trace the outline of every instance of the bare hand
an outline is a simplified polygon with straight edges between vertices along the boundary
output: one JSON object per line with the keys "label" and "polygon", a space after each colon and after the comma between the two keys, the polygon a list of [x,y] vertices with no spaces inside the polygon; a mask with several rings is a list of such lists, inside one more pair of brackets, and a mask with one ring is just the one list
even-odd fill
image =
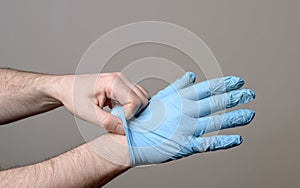
{"label": "bare hand", "polygon": [[145,107],[148,103],[149,95],[141,86],[132,83],[126,76],[121,73],[104,73],[102,74],[80,75],[70,75],[62,77],[59,91],[57,92],[60,100],[70,112],[79,118],[103,127],[110,132],[124,134],[124,130],[122,122],[120,120],[102,109],[106,106],[112,108],[117,103],[123,106],[123,108],[126,118],[129,119],[135,114]]}

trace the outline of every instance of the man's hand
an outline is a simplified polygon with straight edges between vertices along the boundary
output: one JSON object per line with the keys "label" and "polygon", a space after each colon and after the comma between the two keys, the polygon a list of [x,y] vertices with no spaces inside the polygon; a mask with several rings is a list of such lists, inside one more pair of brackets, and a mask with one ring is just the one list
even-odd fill
{"label": "man's hand", "polygon": [[122,105],[126,119],[130,119],[134,115],[146,106],[150,97],[148,93],[139,85],[135,85],[125,76],[121,73],[102,73],[104,74],[82,75],[74,75],[62,76],[59,85],[59,89],[56,93],[57,97],[70,112],[76,116],[91,123],[101,126],[110,132],[124,134],[124,128],[122,122],[117,118],[109,113],[104,111],[103,109],[106,105],[111,108],[117,103]]}

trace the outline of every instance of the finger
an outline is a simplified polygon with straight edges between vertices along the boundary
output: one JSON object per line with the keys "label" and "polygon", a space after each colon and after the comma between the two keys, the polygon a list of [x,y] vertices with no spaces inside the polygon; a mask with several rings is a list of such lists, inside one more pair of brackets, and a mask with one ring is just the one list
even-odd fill
{"label": "finger", "polygon": [[139,85],[137,84],[132,83],[125,75],[121,74],[120,75],[120,79],[122,79],[122,80],[127,86],[137,92],[135,93],[138,94],[141,98],[144,97],[148,99],[151,97],[147,91]]}
{"label": "finger", "polygon": [[139,97],[136,96],[136,94],[131,93],[129,97],[128,98],[128,102],[126,103],[119,103],[121,104],[124,111],[125,116],[127,120],[132,118],[134,115],[134,114],[138,113],[138,112],[141,108],[143,106],[143,102],[141,101]]}
{"label": "finger", "polygon": [[148,97],[144,95],[143,91],[137,86],[139,85],[134,85],[132,89],[140,99],[142,102],[142,106],[140,107],[141,109],[145,107],[146,106],[147,106],[149,99]]}
{"label": "finger", "polygon": [[[140,98],[134,91],[130,89],[128,85],[124,83],[124,81],[119,78],[114,82],[111,93],[109,97],[110,98],[117,101],[119,104],[123,106],[124,113],[126,117],[126,119],[130,119],[134,114],[136,114],[143,104],[143,102]],[[148,103],[148,100],[146,99],[145,98],[144,102],[147,100]]]}
{"label": "finger", "polygon": [[95,106],[98,120],[98,122],[97,124],[101,126],[106,130],[109,132],[120,134],[125,134],[124,131],[124,129],[122,121],[118,119],[118,118],[107,112]]}
{"label": "finger", "polygon": [[[125,75],[121,74],[120,73],[120,78],[130,89],[131,90],[138,96],[141,103],[141,105],[137,108],[135,113],[128,115],[131,116],[132,116],[136,114],[142,109],[147,106],[149,100],[148,100],[150,97],[148,93],[141,87],[137,84],[133,84]],[[127,118],[129,118],[128,116]],[[126,112],[125,113],[126,115]]]}
{"label": "finger", "polygon": [[138,87],[142,92],[147,99],[150,99],[151,97],[149,93],[147,93],[149,92],[145,90],[147,89],[145,89],[139,85],[137,84],[136,83],[136,87]]}
{"label": "finger", "polygon": [[106,95],[99,95],[98,97],[97,95],[98,105],[101,109],[102,108],[106,106],[107,106],[107,100],[105,96]]}
{"label": "finger", "polygon": [[218,78],[205,81],[195,84],[191,86],[180,91],[181,94],[187,98],[194,100],[198,100],[206,98],[213,95],[220,94],[234,90],[241,88],[244,84],[244,80],[238,77],[234,76],[227,76],[229,77]]}
{"label": "finger", "polygon": [[217,135],[219,136],[205,137],[197,137],[192,140],[192,143],[193,149],[195,153],[200,152],[217,151],[215,150],[227,149],[240,145],[243,141],[242,137],[239,135]]}
{"label": "finger", "polygon": [[232,128],[249,124],[253,119],[256,113],[252,110],[246,109],[238,109],[224,114],[220,114],[212,116],[200,118],[198,120],[198,124],[196,128],[194,136],[198,136],[197,137],[207,133],[224,129]]}
{"label": "finger", "polygon": [[137,86],[138,85],[131,85],[133,86],[129,86],[131,90],[131,95],[135,95],[139,98],[137,102],[136,109],[127,114],[125,111],[126,117],[127,118],[128,118],[136,114],[142,109],[147,106],[147,105],[149,101],[149,100]]}
{"label": "finger", "polygon": [[174,82],[162,90],[157,93],[154,97],[154,98],[158,98],[169,95],[171,93],[184,88],[195,82],[196,78],[195,73],[191,72],[186,72],[182,77],[178,79]]}
{"label": "finger", "polygon": [[236,90],[226,93],[209,97],[202,100],[196,101],[191,101],[187,102],[186,106],[187,110],[185,111],[187,115],[194,117],[202,117],[219,111],[237,106],[248,102],[254,99],[255,95],[253,91],[249,89],[242,89],[240,90]]}

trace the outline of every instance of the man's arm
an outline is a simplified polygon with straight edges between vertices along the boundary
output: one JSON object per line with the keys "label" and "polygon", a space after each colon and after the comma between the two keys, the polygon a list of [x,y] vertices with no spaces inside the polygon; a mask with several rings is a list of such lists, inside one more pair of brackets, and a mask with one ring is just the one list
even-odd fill
{"label": "man's arm", "polygon": [[8,123],[24,118],[51,110],[58,107],[62,105],[60,101],[52,97],[58,89],[57,85],[55,84],[60,77],[56,76],[25,72],[16,70],[8,69],[0,69],[0,124],[4,124]]}
{"label": "man's arm", "polygon": [[127,119],[131,117],[147,105],[149,96],[147,92],[141,87],[132,83],[127,77],[120,73],[109,73],[78,75],[48,75],[21,71],[9,69],[0,69],[0,125],[12,122],[24,118],[51,110],[63,105],[74,115],[82,119],[103,127],[107,130],[111,132],[124,134],[124,130],[121,121],[102,109],[106,106],[112,107],[115,100],[122,105]]}
{"label": "man's arm", "polygon": [[[32,187],[30,188],[39,187],[62,187],[66,188],[79,187],[96,187],[101,186],[128,169],[130,164],[125,135],[120,135],[110,134],[99,137],[88,144],[85,144],[61,155],[46,161],[36,164],[0,172],[0,187]],[[99,150],[105,148],[107,152],[103,158],[92,149],[99,146]],[[113,157],[123,164],[122,165],[113,163],[105,159],[110,154],[114,155]]]}

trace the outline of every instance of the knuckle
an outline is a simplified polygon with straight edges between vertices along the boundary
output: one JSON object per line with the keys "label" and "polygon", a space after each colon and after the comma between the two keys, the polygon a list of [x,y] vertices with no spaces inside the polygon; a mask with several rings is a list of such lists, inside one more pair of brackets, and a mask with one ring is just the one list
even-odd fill
{"label": "knuckle", "polygon": [[118,72],[113,72],[115,73],[110,73],[110,77],[112,80],[116,80],[119,76]]}
{"label": "knuckle", "polygon": [[121,72],[115,72],[113,73],[112,73],[114,77],[114,78],[119,79],[121,79],[123,77],[123,73]]}

